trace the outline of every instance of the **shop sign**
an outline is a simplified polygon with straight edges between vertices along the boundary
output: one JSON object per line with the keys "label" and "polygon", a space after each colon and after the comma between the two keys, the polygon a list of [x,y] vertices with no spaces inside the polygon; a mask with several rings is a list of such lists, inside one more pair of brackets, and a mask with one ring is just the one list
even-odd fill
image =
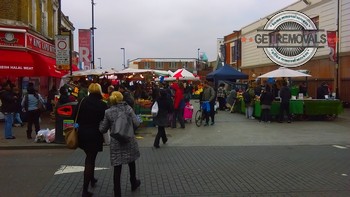
{"label": "shop sign", "polygon": [[14,47],[16,48],[21,47],[25,47],[25,33],[19,32],[1,31],[0,32],[0,47]]}
{"label": "shop sign", "polygon": [[[327,36],[324,30],[318,29],[313,20],[303,13],[296,11],[283,11],[271,17],[265,25],[263,29],[258,29],[257,33],[254,38],[249,38],[249,42],[254,40],[258,48],[262,48],[269,59],[273,62],[281,66],[288,67],[297,67],[302,65],[309,61],[315,54],[318,48],[324,48],[327,44]],[[243,37],[241,42],[244,42],[248,39]]]}
{"label": "shop sign", "polygon": [[27,33],[26,35],[27,41],[26,39],[27,44],[27,48],[40,53],[54,58],[56,54],[55,49],[55,45],[52,44],[42,39],[31,34]]}

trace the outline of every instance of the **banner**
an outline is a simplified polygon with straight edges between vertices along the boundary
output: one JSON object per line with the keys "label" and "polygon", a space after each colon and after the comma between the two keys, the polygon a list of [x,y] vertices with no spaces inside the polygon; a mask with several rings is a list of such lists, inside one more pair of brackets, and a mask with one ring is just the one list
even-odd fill
{"label": "banner", "polygon": [[329,56],[331,61],[336,62],[337,60],[337,53],[336,49],[337,41],[337,32],[335,31],[327,31],[327,40],[328,46],[330,49],[330,51]]}
{"label": "banner", "polygon": [[86,69],[91,69],[91,33],[90,29],[79,29],[79,62],[82,62],[83,64],[83,69],[88,70]]}

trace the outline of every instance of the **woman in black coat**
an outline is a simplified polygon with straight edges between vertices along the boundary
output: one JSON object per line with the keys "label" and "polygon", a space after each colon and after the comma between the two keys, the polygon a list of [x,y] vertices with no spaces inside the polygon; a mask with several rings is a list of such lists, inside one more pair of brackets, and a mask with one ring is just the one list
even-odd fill
{"label": "woman in black coat", "polygon": [[96,83],[91,83],[88,89],[90,95],[81,100],[77,107],[81,106],[78,112],[77,122],[79,126],[78,132],[78,136],[79,146],[84,151],[86,155],[85,162],[84,177],[83,190],[83,196],[91,196],[93,193],[88,192],[88,188],[90,181],[93,188],[97,180],[94,176],[95,161],[96,159],[97,153],[103,151],[103,134],[99,130],[99,123],[103,120],[105,111],[107,108],[107,104],[102,101],[102,93],[101,86]]}
{"label": "woman in black coat", "polygon": [[154,124],[158,126],[158,130],[157,134],[155,138],[154,145],[155,148],[160,148],[159,144],[160,140],[161,137],[164,145],[166,143],[168,139],[166,135],[165,128],[167,125],[168,127],[168,113],[172,111],[173,109],[173,105],[171,99],[168,99],[168,96],[166,90],[162,89],[160,91],[160,97],[155,101],[157,101],[159,110],[156,117],[154,117],[153,122],[154,120]]}

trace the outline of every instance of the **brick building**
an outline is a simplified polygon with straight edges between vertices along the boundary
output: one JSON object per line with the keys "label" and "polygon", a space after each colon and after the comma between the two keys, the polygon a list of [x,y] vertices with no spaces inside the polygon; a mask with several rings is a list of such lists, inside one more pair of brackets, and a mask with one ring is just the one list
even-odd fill
{"label": "brick building", "polygon": [[61,27],[70,31],[74,30],[73,24],[63,15],[59,18],[59,2],[55,0],[0,0],[0,75],[1,83],[9,79],[24,90],[29,81],[33,82],[38,90],[45,96],[53,84],[59,85],[58,78],[65,74],[56,68],[56,61],[55,38],[59,31],[59,19],[61,19]]}
{"label": "brick building", "polygon": [[317,87],[324,81],[330,85],[332,92],[336,92],[336,87],[338,87],[339,97],[344,101],[350,102],[350,91],[349,87],[350,83],[350,30],[349,32],[350,25],[349,21],[350,17],[350,2],[343,0],[308,0],[306,1],[298,1],[290,5],[244,27],[240,30],[225,36],[224,42],[227,55],[225,61],[232,66],[242,70],[245,73],[249,75],[249,80],[254,80],[260,75],[276,69],[280,66],[271,61],[264,52],[263,48],[258,48],[257,44],[254,40],[259,30],[263,28],[269,19],[279,12],[287,10],[295,10],[305,14],[313,21],[321,33],[325,34],[329,31],[339,31],[338,37],[339,41],[339,64],[330,60],[330,50],[328,46],[322,48],[318,48],[312,59],[300,66],[293,68],[295,70],[303,70],[308,72],[313,76],[306,78],[296,78],[292,80],[296,84],[306,80],[308,84],[308,94],[315,99]]}

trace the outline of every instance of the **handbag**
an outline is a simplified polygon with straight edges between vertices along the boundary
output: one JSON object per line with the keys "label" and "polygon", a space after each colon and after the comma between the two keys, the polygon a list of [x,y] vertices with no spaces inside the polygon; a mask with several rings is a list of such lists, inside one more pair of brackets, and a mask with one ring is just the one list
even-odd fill
{"label": "handbag", "polygon": [[[78,128],[76,128],[73,124],[72,126],[65,128],[63,132],[64,135],[67,148],[71,149],[75,149],[78,148]],[[76,114],[74,123],[76,123],[79,114],[81,103],[83,102],[84,98],[83,98],[80,103],[78,107],[78,109],[77,114]]]}
{"label": "handbag", "polygon": [[156,100],[152,106],[151,113],[153,117],[156,117],[158,113],[159,109],[159,107],[157,102]]}
{"label": "handbag", "polygon": [[111,131],[110,136],[116,140],[123,144],[129,143],[134,136],[134,126],[131,114],[128,114],[124,106],[124,109],[120,109],[117,113],[116,119],[113,126],[114,127]]}
{"label": "handbag", "polygon": [[42,112],[46,111],[46,107],[45,106],[40,100],[39,98],[38,101],[38,106],[37,106],[39,110],[40,111]]}

